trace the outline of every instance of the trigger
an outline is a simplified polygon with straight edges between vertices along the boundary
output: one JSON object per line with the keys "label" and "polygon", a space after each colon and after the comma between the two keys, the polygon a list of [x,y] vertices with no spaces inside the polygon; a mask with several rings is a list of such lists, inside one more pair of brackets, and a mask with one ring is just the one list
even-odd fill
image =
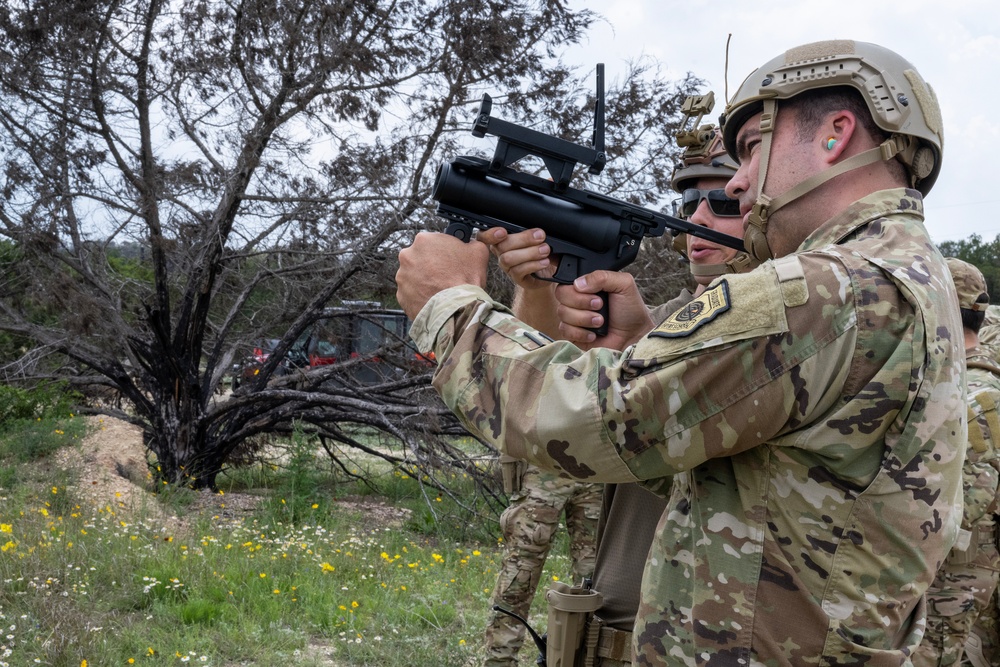
{"label": "trigger", "polygon": [[566,254],[562,254],[558,267],[551,280],[557,282],[564,284],[570,284],[580,275],[579,270],[579,262],[577,257]]}

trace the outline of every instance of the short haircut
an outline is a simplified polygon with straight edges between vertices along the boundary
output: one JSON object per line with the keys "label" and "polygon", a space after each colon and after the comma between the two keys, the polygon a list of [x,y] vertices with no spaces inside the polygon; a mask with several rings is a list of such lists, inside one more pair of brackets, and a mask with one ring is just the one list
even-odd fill
{"label": "short haircut", "polygon": [[[963,327],[973,332],[978,334],[982,326],[986,316],[986,309],[976,311],[964,308],[960,308],[962,323]],[[989,303],[989,298],[987,294],[981,294],[977,299],[976,303]]]}
{"label": "short haircut", "polygon": [[[852,112],[860,126],[877,145],[889,138],[890,134],[878,126],[860,92],[850,87],[838,86],[807,90],[780,104],[780,108],[793,110],[797,114],[798,128],[798,139],[803,142],[811,139],[828,114],[843,110]],[[895,175],[902,179],[902,183],[909,183],[906,166],[897,159],[887,163]]]}

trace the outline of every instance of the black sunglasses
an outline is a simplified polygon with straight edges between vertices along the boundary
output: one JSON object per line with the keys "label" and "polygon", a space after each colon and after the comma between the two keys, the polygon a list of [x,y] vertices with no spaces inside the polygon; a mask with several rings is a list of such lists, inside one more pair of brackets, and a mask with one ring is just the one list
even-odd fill
{"label": "black sunglasses", "polygon": [[713,214],[720,217],[740,217],[740,205],[738,200],[730,198],[726,195],[724,189],[701,190],[693,187],[683,190],[680,209],[680,215],[684,218],[690,218],[697,209],[702,200],[707,200]]}

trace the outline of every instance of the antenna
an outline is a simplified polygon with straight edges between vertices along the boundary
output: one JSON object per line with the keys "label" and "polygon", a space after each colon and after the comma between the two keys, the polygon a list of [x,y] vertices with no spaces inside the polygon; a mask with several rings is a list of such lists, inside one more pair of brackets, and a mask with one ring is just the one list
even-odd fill
{"label": "antenna", "polygon": [[596,175],[600,173],[605,165],[606,161],[604,138],[605,126],[604,68],[604,63],[598,63],[596,69],[596,93],[594,127],[592,139],[592,145],[597,154],[598,161],[590,166],[589,173]]}
{"label": "antenna", "polygon": [[731,100],[729,99],[728,85],[729,55],[729,49],[732,36],[732,33],[729,33],[726,41],[724,75],[724,94],[727,107]]}

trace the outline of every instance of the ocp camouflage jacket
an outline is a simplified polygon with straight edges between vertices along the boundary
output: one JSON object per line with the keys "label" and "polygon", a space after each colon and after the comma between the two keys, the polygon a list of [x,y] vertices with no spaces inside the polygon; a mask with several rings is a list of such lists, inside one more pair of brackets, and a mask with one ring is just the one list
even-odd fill
{"label": "ocp camouflage jacket", "polygon": [[443,399],[473,431],[514,455],[587,481],[625,482],[674,476],[667,512],[649,553],[634,638],[637,665],[905,665],[922,636],[925,611],[922,596],[955,539],[961,517],[962,468],[966,438],[962,336],[956,295],[947,267],[923,227],[920,194],[902,189],[876,193],[858,202],[814,232],[795,253],[745,274],[721,276],[703,293],[623,353],[601,348],[584,352],[567,342],[544,342],[476,287],[466,286],[440,292],[419,314],[410,332],[421,349],[433,349],[440,364],[434,381]]}

